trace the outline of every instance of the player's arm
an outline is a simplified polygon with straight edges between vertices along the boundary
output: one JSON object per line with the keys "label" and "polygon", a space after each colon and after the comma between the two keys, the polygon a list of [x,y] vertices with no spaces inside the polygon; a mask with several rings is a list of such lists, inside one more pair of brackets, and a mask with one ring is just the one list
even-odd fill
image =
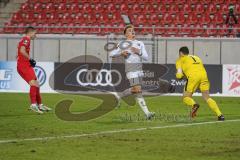
{"label": "player's arm", "polygon": [[176,71],[177,69],[176,75],[177,80],[178,79],[182,79],[184,75],[182,69],[181,63],[181,59],[179,59],[181,58],[177,59],[176,64]]}
{"label": "player's arm", "polygon": [[21,46],[20,49],[20,53],[25,57],[28,59],[30,59],[30,57],[26,51],[26,47],[25,46]]}
{"label": "player's arm", "polygon": [[142,57],[143,60],[147,61],[148,59],[148,54],[146,50],[145,46],[142,42],[141,44],[141,49],[136,49],[138,48],[132,47],[131,49],[133,52],[141,57]]}

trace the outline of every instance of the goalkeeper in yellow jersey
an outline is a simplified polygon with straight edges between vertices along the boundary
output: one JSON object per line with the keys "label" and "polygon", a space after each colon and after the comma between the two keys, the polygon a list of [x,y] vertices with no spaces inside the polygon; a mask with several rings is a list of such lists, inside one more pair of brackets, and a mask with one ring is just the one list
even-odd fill
{"label": "goalkeeper in yellow jersey", "polygon": [[186,84],[185,85],[183,96],[183,102],[187,105],[191,107],[192,107],[191,116],[193,119],[196,115],[196,113],[200,105],[196,103],[192,97],[192,94],[199,88],[205,101],[206,101],[209,107],[215,112],[218,117],[219,122],[220,121],[224,121],[224,117],[219,108],[217,104],[209,95],[209,90],[210,86],[207,74],[201,59],[197,56],[193,55],[189,55],[189,50],[188,48],[184,46],[179,49],[179,57],[176,62],[176,70],[177,68],[176,78],[179,79],[186,78],[187,80]]}

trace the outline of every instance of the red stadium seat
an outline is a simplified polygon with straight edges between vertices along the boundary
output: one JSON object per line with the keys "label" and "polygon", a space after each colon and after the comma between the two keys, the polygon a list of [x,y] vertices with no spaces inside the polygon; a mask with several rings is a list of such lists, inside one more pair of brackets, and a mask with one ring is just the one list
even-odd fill
{"label": "red stadium seat", "polygon": [[126,14],[129,12],[129,9],[127,5],[123,3],[124,4],[121,4],[120,8],[120,12]]}
{"label": "red stadium seat", "polygon": [[107,7],[107,11],[110,12],[114,13],[115,12],[117,11],[116,6],[114,4],[110,3]]}
{"label": "red stadium seat", "polygon": [[170,6],[168,10],[170,14],[177,14],[175,13],[179,12],[178,6],[173,4],[173,5]]}
{"label": "red stadium seat", "polygon": [[208,4],[207,5],[211,3],[213,1],[211,0],[200,0],[200,3],[204,4]]}
{"label": "red stadium seat", "polygon": [[239,0],[225,0],[225,3],[228,4],[236,4],[238,2],[239,4]]}
{"label": "red stadium seat", "polygon": [[139,13],[142,12],[141,7],[140,5],[136,3],[136,4],[133,5],[131,11],[131,12],[135,13]]}
{"label": "red stadium seat", "polygon": [[178,0],[173,3],[176,3],[178,5],[182,5],[186,3],[186,0]]}
{"label": "red stadium seat", "polygon": [[186,20],[188,24],[194,24],[198,23],[199,20],[198,19],[197,14],[192,14],[188,15],[188,16],[187,20]]}
{"label": "red stadium seat", "polygon": [[212,3],[220,5],[218,4],[222,4],[226,1],[224,0],[215,0],[217,1],[212,1]]}
{"label": "red stadium seat", "polygon": [[192,4],[196,4],[200,2],[199,0],[189,0],[188,3]]}
{"label": "red stadium seat", "polygon": [[171,15],[166,13],[166,15],[165,13],[162,20],[163,22],[163,24],[168,25],[166,24],[171,24],[173,20],[172,16]]}
{"label": "red stadium seat", "polygon": [[190,35],[191,34],[191,30],[189,25],[188,24],[184,24],[180,27],[182,28],[179,28],[179,35],[186,36]]}
{"label": "red stadium seat", "polygon": [[55,8],[53,3],[49,3],[47,4],[46,4],[45,8],[46,12],[50,13],[51,12],[55,12]]}
{"label": "red stadium seat", "polygon": [[23,20],[27,23],[33,23],[31,22],[35,21],[35,16],[33,12],[28,12],[30,13],[26,13],[24,19],[21,20]]}
{"label": "red stadium seat", "polygon": [[67,11],[66,4],[65,3],[61,3],[57,6],[57,10],[55,10],[59,13],[66,13]]}
{"label": "red stadium seat", "polygon": [[167,11],[166,7],[167,6],[163,5],[160,4],[157,8],[157,12],[163,14],[165,14]]}
{"label": "red stadium seat", "polygon": [[185,23],[185,17],[183,13],[181,11],[179,14],[178,13],[174,19],[174,24],[176,24],[180,25]]}
{"label": "red stadium seat", "polygon": [[211,14],[215,14],[217,12],[217,8],[216,5],[211,3],[211,4],[208,5],[206,10],[207,12],[207,13]]}
{"label": "red stadium seat", "polygon": [[[240,13],[240,4],[236,4],[235,7],[234,12],[239,15]],[[240,22],[239,21],[239,23],[240,23]]]}
{"label": "red stadium seat", "polygon": [[156,14],[152,14],[150,18],[150,21],[152,25],[158,25],[159,21],[158,15]]}
{"label": "red stadium seat", "polygon": [[41,12],[42,10],[42,4],[40,3],[36,3],[37,4],[34,4],[33,10],[36,14],[36,12]]}
{"label": "red stadium seat", "polygon": [[195,5],[194,9],[192,10],[194,10],[196,14],[200,14],[204,13],[204,6],[203,5],[199,3],[200,4]]}
{"label": "red stadium seat", "polygon": [[197,24],[195,25],[194,25],[192,30],[191,31],[192,35],[198,36],[198,37],[202,35],[205,31],[205,28],[204,30],[203,25]]}
{"label": "red stadium seat", "polygon": [[22,22],[23,20],[23,18],[21,13],[15,13],[12,17],[11,22],[18,23],[18,22]]}
{"label": "red stadium seat", "polygon": [[221,24],[224,23],[225,20],[224,20],[222,15],[220,14],[215,14],[213,19],[213,23],[217,24]]}
{"label": "red stadium seat", "polygon": [[205,24],[206,25],[210,23],[211,21],[210,16],[206,14],[202,15],[201,14],[200,20],[200,24]]}
{"label": "red stadium seat", "polygon": [[226,24],[224,24],[219,27],[221,28],[218,32],[218,33],[220,36],[221,37],[226,37],[228,34],[228,29],[226,28],[228,28]]}
{"label": "red stadium seat", "polygon": [[223,14],[228,14],[229,13],[229,9],[227,4],[221,4],[220,8],[220,12]]}
{"label": "red stadium seat", "polygon": [[184,13],[190,14],[192,11],[191,5],[187,3],[183,5],[182,10]]}
{"label": "red stadium seat", "polygon": [[213,24],[211,24],[207,26],[207,35],[210,36],[216,37],[217,35],[218,29],[216,28],[217,26]]}

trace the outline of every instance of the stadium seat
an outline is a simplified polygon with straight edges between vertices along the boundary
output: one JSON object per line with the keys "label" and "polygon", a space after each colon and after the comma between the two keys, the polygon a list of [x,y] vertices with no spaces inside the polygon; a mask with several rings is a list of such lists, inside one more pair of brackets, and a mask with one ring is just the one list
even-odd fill
{"label": "stadium seat", "polygon": [[173,5],[170,6],[168,10],[169,13],[172,14],[177,14],[175,13],[179,12],[178,6],[173,4]]}
{"label": "stadium seat", "polygon": [[195,13],[193,14],[188,15],[187,19],[185,20],[189,23],[187,24],[194,24],[198,23],[199,20],[198,19],[197,15]]}
{"label": "stadium seat", "polygon": [[190,14],[192,11],[191,5],[187,3],[186,4],[185,3],[181,9],[182,11],[183,12],[187,14]]}
{"label": "stadium seat", "polygon": [[202,16],[201,14],[200,20],[200,24],[205,24],[206,25],[210,23],[211,21],[210,16],[207,14],[203,14]]}
{"label": "stadium seat", "polygon": [[[17,26],[38,25],[40,28],[41,33],[99,33],[104,34],[115,32],[122,33],[122,29],[110,28],[116,26],[125,26],[121,15],[124,14],[128,16],[134,25],[142,27],[163,26],[169,27],[170,26],[185,27],[185,28],[174,29],[170,28],[166,29],[160,28],[156,28],[156,34],[163,36],[187,36],[220,36],[226,34],[226,30],[214,30],[198,29],[198,27],[210,27],[211,26],[220,27],[224,25],[225,19],[229,11],[229,5],[234,5],[234,12],[237,18],[240,19],[240,4],[238,0],[180,0],[176,1],[172,0],[158,0],[154,1],[150,0],[144,0],[140,2],[136,0],[122,1],[118,1],[108,0],[104,1],[96,0],[91,1],[85,0],[28,0],[20,6],[19,10],[15,12],[11,18],[10,23],[6,24],[3,31],[9,34],[11,30],[15,33],[22,32],[22,29],[17,30],[9,27],[11,25]],[[80,28],[74,30],[74,26],[108,26],[108,29]],[[62,26],[70,26],[70,29],[60,29],[58,28],[50,29],[42,28],[45,26],[55,26],[53,25]],[[148,32],[152,32],[152,28],[146,28],[138,32],[142,34],[148,34]],[[233,27],[240,27],[238,24]],[[187,27],[193,27],[192,29],[186,28]],[[171,33],[171,34],[164,33],[166,32]]]}
{"label": "stadium seat", "polygon": [[213,1],[211,0],[200,0],[201,5],[202,4],[208,5]]}
{"label": "stadium seat", "polygon": [[185,18],[184,13],[181,12],[175,16],[174,20],[174,24],[180,25],[185,23]]}
{"label": "stadium seat", "polygon": [[218,13],[219,14],[215,14],[212,22],[219,25],[220,24],[224,23],[225,19],[224,21],[222,14]]}
{"label": "stadium seat", "polygon": [[217,11],[216,5],[212,3],[208,5],[206,10],[208,14],[215,14]]}
{"label": "stadium seat", "polygon": [[165,13],[162,20],[163,24],[167,25],[172,23],[173,20],[172,15],[166,13],[166,15]]}
{"label": "stadium seat", "polygon": [[204,6],[201,4],[196,4],[193,9],[196,14],[200,14],[204,13]]}

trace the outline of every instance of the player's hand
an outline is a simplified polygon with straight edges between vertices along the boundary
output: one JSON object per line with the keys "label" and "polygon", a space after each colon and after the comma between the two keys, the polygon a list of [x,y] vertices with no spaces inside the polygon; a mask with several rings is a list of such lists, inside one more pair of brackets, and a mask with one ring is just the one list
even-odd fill
{"label": "player's hand", "polygon": [[140,49],[133,47],[131,47],[131,51],[136,54],[139,55],[140,51]]}
{"label": "player's hand", "polygon": [[35,67],[36,65],[36,61],[33,59],[31,59],[29,60],[31,67]]}
{"label": "player's hand", "polygon": [[129,55],[130,54],[126,51],[124,51],[120,54],[125,58],[127,58]]}

